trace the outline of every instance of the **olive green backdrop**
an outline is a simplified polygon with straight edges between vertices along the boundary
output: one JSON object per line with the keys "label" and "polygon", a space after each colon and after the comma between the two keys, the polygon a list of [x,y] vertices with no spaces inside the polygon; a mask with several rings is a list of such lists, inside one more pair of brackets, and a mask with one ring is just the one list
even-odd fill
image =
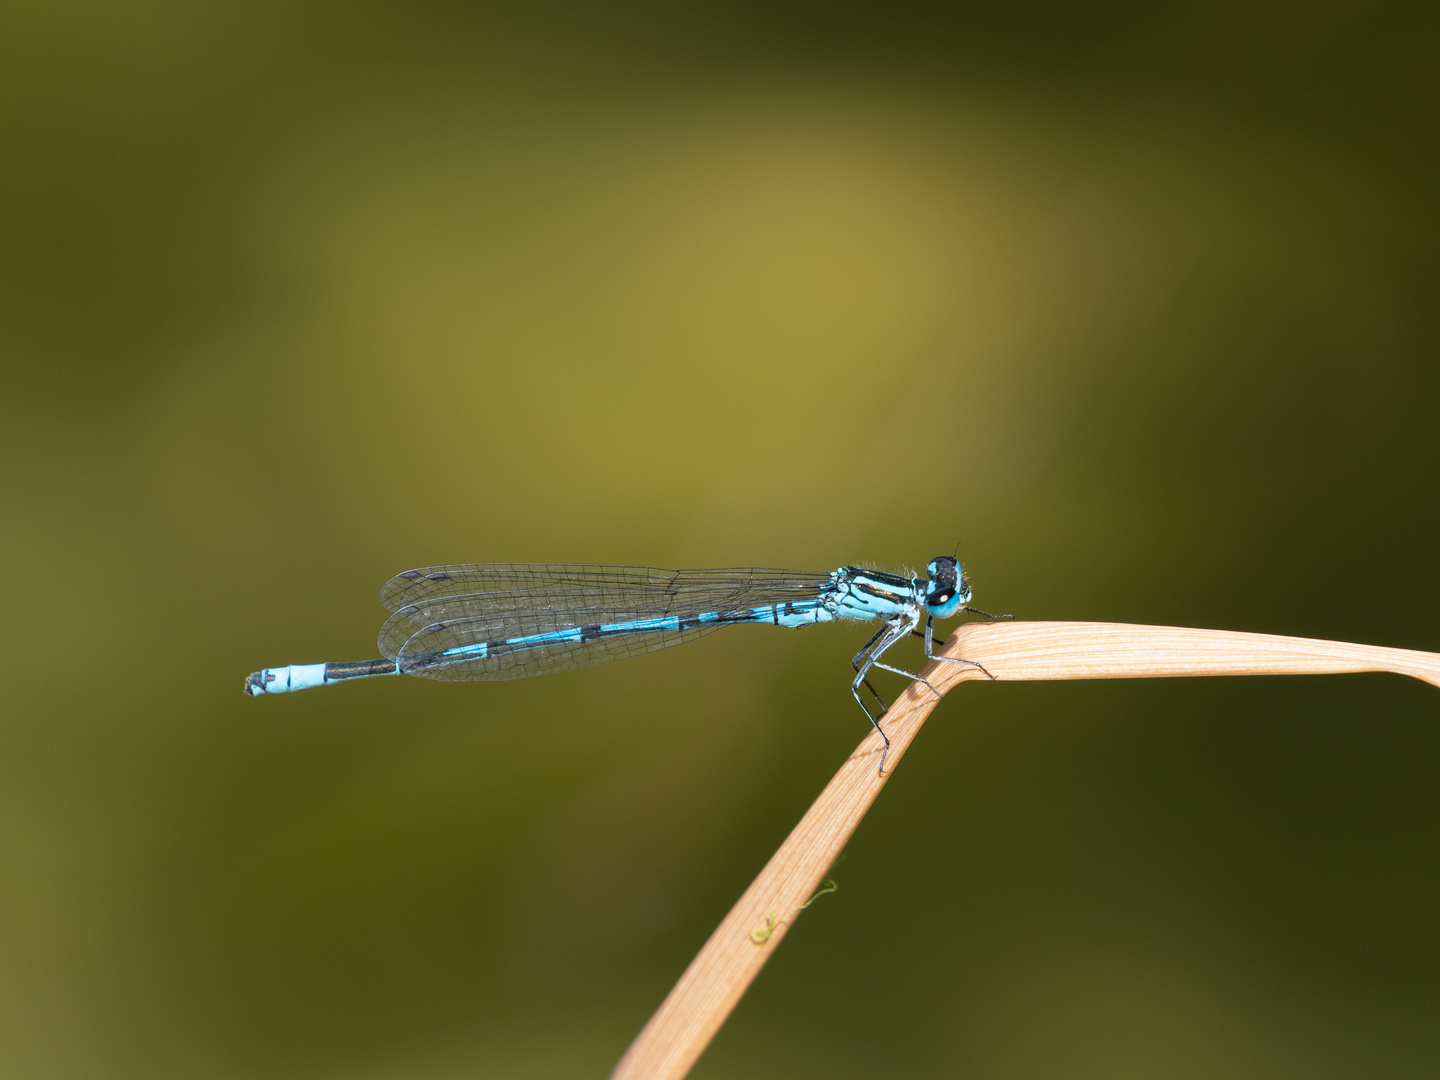
{"label": "olive green backdrop", "polygon": [[[459,560],[914,568],[959,543],[981,606],[1023,617],[1207,625],[1439,650],[1440,17],[1432,4],[367,4],[12,3],[0,17],[0,521],[6,659],[0,725],[0,1074],[31,1079],[600,1077],[866,727],[846,688],[864,628],[738,629],[682,649],[569,675],[496,685],[388,679],[269,700],[243,698],[242,677],[259,666],[373,657],[380,583],[400,569]],[[1414,1078],[1440,1072],[1440,690],[1380,676],[962,687],[940,707],[834,872],[840,888],[807,912],[694,1073],[698,1078]]]}

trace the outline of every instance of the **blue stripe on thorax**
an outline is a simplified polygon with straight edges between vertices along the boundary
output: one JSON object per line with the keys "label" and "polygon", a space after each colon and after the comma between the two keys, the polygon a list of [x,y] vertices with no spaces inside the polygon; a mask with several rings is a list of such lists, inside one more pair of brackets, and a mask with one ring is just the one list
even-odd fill
{"label": "blue stripe on thorax", "polygon": [[896,575],[851,567],[846,569],[843,587],[836,599],[835,616],[842,618],[868,620],[906,614],[916,609],[923,595],[923,583]]}

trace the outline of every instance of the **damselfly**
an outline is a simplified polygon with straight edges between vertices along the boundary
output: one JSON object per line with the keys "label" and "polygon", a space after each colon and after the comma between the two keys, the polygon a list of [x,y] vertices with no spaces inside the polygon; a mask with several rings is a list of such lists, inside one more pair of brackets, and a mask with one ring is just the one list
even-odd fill
{"label": "damselfly", "polygon": [[[245,690],[250,695],[283,693],[352,679],[401,673],[441,680],[504,680],[569,670],[671,647],[729,625],[748,623],[790,627],[837,620],[882,621],[882,625],[853,658],[852,694],[889,748],[880,720],[887,707],[866,677],[873,666],[931,686],[920,676],[882,662],[886,651],[907,635],[923,636],[925,657],[985,669],[973,661],[934,655],[933,622],[966,611],[993,617],[968,605],[972,595],[967,577],[957,558],[941,555],[928,564],[928,580],[846,565],[828,573],[755,568],[665,570],[657,568],[551,564],[463,564],[405,571],[390,580],[381,591],[380,602],[393,613],[380,630],[378,646],[385,659],[292,666],[261,670],[246,677]],[[860,693],[862,686],[874,697],[880,711],[874,713]]]}

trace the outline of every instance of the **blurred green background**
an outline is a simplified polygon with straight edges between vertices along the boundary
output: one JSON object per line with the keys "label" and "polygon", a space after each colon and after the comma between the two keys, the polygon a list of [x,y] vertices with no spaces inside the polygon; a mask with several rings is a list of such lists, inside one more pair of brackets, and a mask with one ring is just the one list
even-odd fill
{"label": "blurred green background", "polygon": [[[380,584],[399,569],[461,560],[912,568],[959,543],[981,606],[1022,616],[1206,625],[1440,650],[1440,570],[1436,557],[1440,313],[1440,8],[1422,3],[356,4],[12,2],[0,16],[0,516],[8,671],[0,731],[0,1074],[22,1078],[576,1077],[604,1075],[740,891],[867,729],[846,688],[863,627],[721,633],[686,648],[554,678],[492,685],[389,679],[272,700],[244,699],[241,679],[258,666],[373,657]],[[841,888],[808,911],[694,1073],[698,1077],[1422,1077],[1440,1072],[1440,691],[1395,676],[965,686],[940,707],[834,872]]]}

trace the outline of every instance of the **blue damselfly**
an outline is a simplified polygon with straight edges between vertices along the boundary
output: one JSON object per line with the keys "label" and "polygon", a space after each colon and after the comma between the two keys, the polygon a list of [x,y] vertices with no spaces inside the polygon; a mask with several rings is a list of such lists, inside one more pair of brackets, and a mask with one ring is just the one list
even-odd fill
{"label": "blue damselfly", "polygon": [[[886,651],[909,634],[923,637],[925,657],[984,668],[972,661],[933,655],[933,623],[964,611],[993,616],[967,606],[973,594],[958,559],[941,555],[928,564],[928,578],[910,577],[847,565],[828,573],[756,568],[680,570],[563,564],[464,564],[405,571],[390,580],[381,591],[381,603],[393,613],[380,630],[378,646],[385,659],[292,666],[258,671],[246,677],[245,691],[252,695],[283,693],[364,677],[406,674],[441,680],[503,680],[564,671],[671,647],[727,626],[748,623],[792,627],[837,620],[882,621],[882,625],[853,658],[852,694],[889,748],[889,741],[878,721],[888,707],[866,678],[872,666],[930,685],[922,677],[882,662]],[[878,714],[861,697],[862,686],[876,699]]]}

